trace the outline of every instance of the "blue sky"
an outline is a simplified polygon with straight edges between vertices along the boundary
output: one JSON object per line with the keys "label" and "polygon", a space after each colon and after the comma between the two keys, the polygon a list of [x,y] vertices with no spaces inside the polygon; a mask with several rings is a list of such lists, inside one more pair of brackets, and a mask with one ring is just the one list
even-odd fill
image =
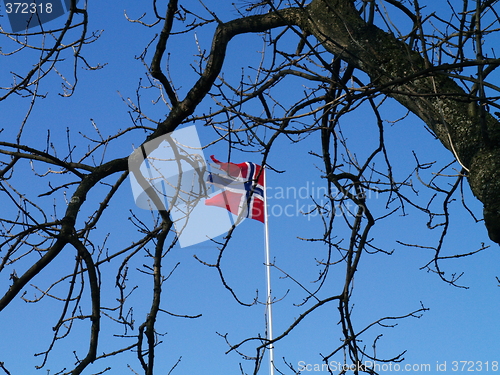
{"label": "blue sky", "polygon": [[[372,327],[362,338],[369,350],[378,334],[377,355],[389,359],[406,349],[404,365],[447,363],[447,371],[453,371],[453,361],[475,361],[473,365],[500,362],[498,336],[499,289],[495,277],[500,275],[498,246],[489,240],[482,222],[476,223],[458,201],[451,204],[452,222],[442,253],[448,255],[476,250],[483,243],[492,247],[472,257],[443,261],[442,266],[447,275],[465,272],[459,283],[469,289],[451,287],[434,274],[421,269],[432,257],[431,250],[402,246],[395,241],[432,246],[436,244],[439,232],[427,230],[425,215],[409,207],[407,217],[398,213],[377,223],[372,232],[376,245],[394,254],[364,254],[358,270],[352,299],[354,323],[361,329],[380,318],[405,315],[424,306],[430,309],[420,318],[402,319],[394,328]],[[104,30],[98,41],[85,47],[84,53],[90,64],[107,64],[103,69],[90,72],[80,68],[77,90],[71,98],[60,98],[61,81],[53,74],[40,88],[48,97],[37,102],[27,122],[22,142],[33,147],[45,148],[49,128],[52,142],[63,153],[66,149],[66,134],[68,127],[78,155],[86,152],[87,142],[79,133],[96,137],[91,118],[105,137],[131,125],[126,99],[135,100],[139,80],[145,83],[145,68],[136,57],[160,29],[160,25],[150,29],[125,21],[124,8],[130,18],[136,18],[148,11],[147,21],[152,19],[150,9],[131,1],[89,3],[90,21],[89,30]],[[165,259],[164,270],[175,269],[163,289],[163,308],[175,314],[204,315],[195,320],[161,316],[157,328],[166,334],[157,350],[157,374],[166,374],[182,358],[173,374],[238,374],[240,361],[246,373],[251,373],[254,366],[235,353],[224,354],[229,348],[220,334],[233,343],[265,333],[264,307],[261,303],[250,307],[239,306],[221,283],[216,271],[199,263],[194,256],[211,263],[219,253],[213,243],[206,242],[186,248],[175,247]],[[320,268],[316,262],[326,257],[325,246],[297,239],[322,236],[320,218],[304,216],[300,211],[312,203],[299,192],[322,198],[315,189],[323,184],[320,160],[308,153],[319,150],[319,133],[293,144],[285,137],[278,139],[267,163],[284,173],[268,173],[270,215],[269,222],[271,255],[276,265],[312,290]],[[46,349],[62,306],[48,299],[32,305],[17,299],[0,316],[0,359],[13,375],[44,373],[53,374],[74,364],[73,349],[83,355],[87,346],[88,322],[76,322],[72,335],[58,343],[44,370],[35,371],[34,367],[42,362],[31,354]],[[412,114],[392,124],[406,115],[406,110],[389,99],[382,109],[388,153],[392,160],[396,178],[403,180],[415,167],[414,150],[422,163],[438,161],[420,177],[426,182],[443,166],[452,161],[452,155],[424,129],[423,123]],[[262,223],[247,220],[237,228],[223,259],[224,276],[242,301],[250,303],[257,294],[260,302],[265,300],[264,232]],[[321,357],[338,347],[341,334],[336,302],[331,302],[307,317],[288,337],[276,344],[275,357],[278,368],[286,374],[292,373],[284,364],[282,357],[297,369],[301,364],[321,364]],[[137,237],[127,220],[132,208],[142,219],[151,221],[151,213],[136,209],[130,187],[126,182],[118,192],[94,237],[95,243],[100,244],[111,233],[104,246],[111,252],[129,244]],[[209,49],[214,26],[208,25],[203,33],[188,33],[169,42],[173,82],[183,96],[196,78],[189,64],[196,63],[196,38],[202,49]],[[273,296],[280,300],[273,305],[275,337],[287,328],[313,302],[297,307],[308,294],[277,269],[272,269]],[[376,144],[376,121],[364,106],[346,116],[341,123],[344,135],[361,161]],[[226,79],[238,79],[244,66],[258,63],[263,44],[258,35],[239,37],[229,45],[228,59],[223,71]],[[12,97],[1,103],[0,140],[12,141],[29,107],[29,98]],[[151,261],[140,254],[131,262],[130,282],[140,285],[131,297],[137,327],[145,318],[151,293],[151,279],[133,269]],[[75,255],[68,250],[33,281],[42,289],[72,270]],[[10,71],[23,72],[36,61],[36,53],[23,53],[9,58],[1,57],[0,86],[10,85]],[[133,374],[127,364],[140,373],[139,364],[132,354],[123,354],[90,366],[84,374],[96,373],[111,365],[113,374]],[[144,140],[144,135],[136,131],[109,145],[103,160],[127,156]],[[123,332],[104,318],[99,353],[112,351],[134,341],[112,337]],[[118,295],[114,282],[117,264],[102,264],[103,305],[112,306]],[[47,185],[32,177],[30,166],[25,164],[17,181],[32,197],[47,190]],[[152,105],[158,94],[153,90],[143,92],[143,110],[154,120],[162,120],[169,111],[162,103]],[[331,268],[322,297],[339,293],[343,285],[344,268],[341,264]],[[302,94],[302,83],[297,80],[283,85],[283,101],[291,101]],[[64,199],[73,191],[69,188],[40,203],[48,212],[56,199],[60,215],[65,208]],[[225,21],[237,16],[230,6],[211,1],[205,3]],[[237,163],[248,161],[260,163],[261,154],[233,152],[231,160]],[[214,131],[200,123],[195,123],[203,145],[215,140]],[[482,217],[482,205],[472,197],[467,185],[464,189],[467,204],[477,217]],[[414,175],[413,181],[418,192],[411,197],[425,205],[430,194]],[[214,154],[223,161],[227,157],[227,145],[218,143],[204,151],[206,156]],[[374,194],[368,201],[379,215],[385,208],[387,196]],[[100,188],[87,199],[90,207],[82,212],[83,219],[90,213],[104,190]],[[335,224],[334,233],[340,238],[350,235],[344,226]],[[246,355],[255,355],[254,342],[241,347]],[[2,290],[9,284],[8,273],[0,276]],[[31,298],[41,293],[28,286],[26,297]],[[207,111],[210,104],[205,100],[198,113]],[[71,72],[70,59],[61,71]],[[292,207],[290,215],[283,215],[286,206]],[[67,283],[55,289],[63,294]],[[54,181],[65,181],[65,176],[56,176]],[[64,22],[62,17],[47,26]],[[264,363],[261,373],[266,374],[268,365]],[[125,223],[124,229],[117,229],[118,223]],[[340,353],[333,360],[344,361]],[[4,17],[0,23],[7,29]],[[440,179],[443,186],[450,181]],[[447,8],[437,8],[444,14]]]}

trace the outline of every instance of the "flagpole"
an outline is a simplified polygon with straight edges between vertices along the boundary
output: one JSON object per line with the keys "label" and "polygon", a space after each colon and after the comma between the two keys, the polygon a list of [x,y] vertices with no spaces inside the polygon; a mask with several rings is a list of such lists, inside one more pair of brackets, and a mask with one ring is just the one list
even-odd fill
{"label": "flagpole", "polygon": [[[264,187],[263,191],[264,201],[264,220],[265,242],[265,261],[266,269],[267,291],[266,301],[267,319],[267,339],[272,342],[273,338],[272,314],[271,285],[271,265],[269,245],[269,236],[267,204],[267,191],[266,172],[265,167],[263,167],[264,179]],[[271,343],[269,346],[269,367],[270,375],[274,375],[274,345]]]}

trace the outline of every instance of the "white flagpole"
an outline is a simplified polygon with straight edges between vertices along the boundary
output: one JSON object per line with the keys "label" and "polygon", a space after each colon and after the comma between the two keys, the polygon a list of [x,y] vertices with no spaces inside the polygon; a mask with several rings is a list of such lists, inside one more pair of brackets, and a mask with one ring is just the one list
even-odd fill
{"label": "white flagpole", "polygon": [[[264,175],[264,180],[263,193],[264,199],[264,217],[265,239],[265,262],[266,268],[267,290],[266,306],[267,318],[267,340],[273,340],[272,312],[271,287],[271,265],[269,245],[269,232],[268,223],[267,200],[267,194],[266,189],[267,188],[266,175],[267,173],[264,167],[263,171]],[[274,375],[274,345],[271,343],[269,346],[269,357],[270,375]]]}

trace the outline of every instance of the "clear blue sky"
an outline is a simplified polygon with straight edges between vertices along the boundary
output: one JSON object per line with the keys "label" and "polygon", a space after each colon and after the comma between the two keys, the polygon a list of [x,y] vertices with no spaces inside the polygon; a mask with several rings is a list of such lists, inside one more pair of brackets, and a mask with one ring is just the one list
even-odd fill
{"label": "clear blue sky", "polygon": [[[353,317],[358,329],[380,318],[407,314],[423,305],[430,309],[420,319],[410,318],[398,321],[395,328],[372,327],[362,338],[369,352],[376,335],[383,334],[377,344],[377,355],[388,359],[407,349],[404,364],[413,365],[447,363],[447,371],[452,373],[453,361],[480,361],[484,364],[500,361],[498,336],[499,289],[494,276],[500,276],[498,245],[489,241],[483,223],[475,223],[458,201],[451,205],[452,223],[443,250],[444,254],[464,253],[478,249],[482,242],[491,247],[475,256],[441,263],[446,275],[465,272],[459,283],[469,289],[454,288],[443,282],[435,274],[419,270],[433,257],[430,250],[400,246],[396,241],[432,246],[436,244],[438,232],[426,229],[426,216],[409,207],[407,217],[399,213],[377,223],[372,232],[377,246],[395,253],[363,255],[355,280]],[[132,1],[89,3],[90,30],[104,29],[102,38],[84,48],[84,54],[90,64],[107,63],[104,69],[92,72],[80,69],[77,91],[70,99],[58,96],[62,82],[53,75],[41,87],[49,96],[37,103],[27,123],[22,142],[33,147],[45,148],[48,128],[53,142],[64,154],[67,127],[80,155],[86,151],[86,142],[79,133],[95,136],[90,119],[96,123],[104,137],[132,125],[123,99],[133,98],[140,79],[145,79],[145,68],[136,58],[162,25],[150,29],[125,21],[123,10],[133,19],[148,11],[147,22],[152,20],[150,8]],[[241,307],[222,286],[216,271],[199,263],[193,256],[212,263],[218,254],[215,244],[205,242],[186,248],[176,247],[165,259],[165,272],[180,264],[164,286],[162,308],[177,314],[204,314],[200,319],[192,320],[162,316],[156,328],[166,333],[157,349],[157,374],[166,374],[181,356],[181,361],[173,373],[215,375],[240,373],[238,365],[242,361],[245,372],[251,373],[253,362],[244,361],[234,352],[226,355],[227,344],[218,334],[226,334],[232,345],[248,337],[264,335],[265,321],[263,304]],[[267,163],[284,173],[268,173],[270,247],[275,264],[311,289],[319,271],[316,260],[326,258],[326,250],[322,245],[298,240],[323,235],[319,217],[306,217],[300,212],[311,204],[309,195],[321,201],[323,183],[320,160],[307,152],[319,150],[319,133],[293,145],[286,137],[279,139]],[[0,316],[0,359],[14,375],[55,373],[64,367],[70,368],[74,361],[72,351],[78,349],[81,356],[87,349],[88,323],[77,322],[71,337],[58,343],[44,370],[33,369],[42,360],[31,355],[46,349],[62,306],[49,300],[30,305],[17,298]],[[404,116],[406,111],[395,102],[389,101],[380,109],[385,122],[388,153],[393,162],[395,176],[402,181],[415,166],[412,150],[418,155],[422,163],[438,161],[421,176],[425,182],[444,165],[452,160],[452,155],[424,129],[422,122],[412,115],[394,124],[389,123]],[[265,281],[263,224],[247,219],[237,229],[223,259],[225,276],[242,301],[250,303],[258,291],[259,301],[265,301]],[[276,344],[275,357],[278,368],[286,374],[292,373],[283,363],[283,357],[297,369],[302,364],[322,364],[321,357],[337,347],[341,336],[336,302],[332,302],[307,317],[287,338]],[[146,221],[151,217],[149,212],[136,209],[128,182],[122,186],[95,237],[98,244],[111,231],[106,247],[113,251],[128,244],[136,238],[132,229],[117,231],[116,222],[125,222],[132,208]],[[279,334],[313,303],[297,307],[308,294],[277,270],[273,268],[273,296],[281,300],[273,305],[275,335]],[[197,49],[193,32],[170,41],[172,78],[182,97],[196,78],[189,64],[196,63]],[[375,119],[362,107],[342,120],[343,132],[360,159],[377,143]],[[229,46],[228,60],[224,68],[225,79],[239,78],[242,67],[258,63],[263,44],[258,34],[235,39]],[[29,98],[12,97],[0,103],[2,140],[12,141],[29,105]],[[151,279],[131,268],[131,284],[137,281],[139,287],[131,298],[137,327],[145,318],[151,293]],[[69,249],[33,281],[42,289],[72,270],[75,255]],[[9,71],[23,72],[36,61],[36,55],[28,53],[10,58],[1,57],[0,86],[10,84]],[[99,353],[112,351],[126,345],[127,340],[111,337],[123,332],[103,318]],[[128,156],[145,138],[137,132],[108,147],[103,159]],[[102,265],[103,306],[113,306],[118,294],[114,284],[116,264]],[[139,363],[131,353],[109,359],[113,374],[130,374],[127,363],[140,374]],[[344,265],[333,266],[322,297],[339,293],[343,285]],[[162,120],[169,111],[163,104],[151,105],[156,96],[152,92],[143,94],[143,109],[151,118]],[[230,5],[211,1],[205,3],[225,21],[237,16]],[[283,87],[285,101],[302,94],[302,82],[292,81]],[[26,184],[34,184],[28,191],[34,196],[48,189],[32,179],[29,166],[25,165]],[[223,161],[227,159],[227,147],[220,142],[204,151],[206,156],[214,154]],[[482,207],[465,186],[466,203],[477,217],[482,217]],[[260,163],[262,155],[234,152],[231,161]],[[213,27],[209,25],[204,33],[196,35],[202,49],[209,50]],[[413,181],[420,194],[413,197],[422,205],[429,199],[429,193],[414,176]],[[203,145],[216,139],[213,131],[196,123]],[[384,211],[387,197],[374,195],[369,200],[378,214]],[[98,373],[109,364],[104,360],[88,368],[84,374]],[[349,237],[346,228],[336,224],[333,229],[338,238]],[[242,346],[244,354],[255,355],[253,343]],[[2,291],[10,284],[7,273],[0,276]],[[27,286],[27,299],[41,294]],[[139,256],[134,261],[137,267],[150,260]],[[60,204],[66,198],[62,190],[54,196]],[[46,210],[52,209],[51,198],[42,203]],[[209,109],[206,101],[200,108],[200,113]],[[47,26],[64,22],[61,17]],[[266,362],[260,373],[267,374]],[[446,15],[446,7],[436,9]],[[341,353],[334,360],[343,362]],[[0,24],[8,29],[4,17]],[[72,67],[61,65],[69,72]]]}

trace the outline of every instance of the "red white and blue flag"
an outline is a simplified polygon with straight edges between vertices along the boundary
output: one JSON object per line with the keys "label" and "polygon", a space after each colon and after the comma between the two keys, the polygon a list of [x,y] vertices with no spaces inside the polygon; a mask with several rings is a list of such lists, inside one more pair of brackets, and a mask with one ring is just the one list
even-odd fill
{"label": "red white and blue flag", "polygon": [[221,193],[205,200],[205,204],[225,208],[232,213],[240,217],[245,217],[257,220],[264,223],[265,219],[264,208],[264,171],[261,172],[262,166],[248,162],[238,164],[221,162],[212,155],[211,158],[217,165],[218,173],[211,172],[208,177],[207,183],[214,185],[223,189]]}

